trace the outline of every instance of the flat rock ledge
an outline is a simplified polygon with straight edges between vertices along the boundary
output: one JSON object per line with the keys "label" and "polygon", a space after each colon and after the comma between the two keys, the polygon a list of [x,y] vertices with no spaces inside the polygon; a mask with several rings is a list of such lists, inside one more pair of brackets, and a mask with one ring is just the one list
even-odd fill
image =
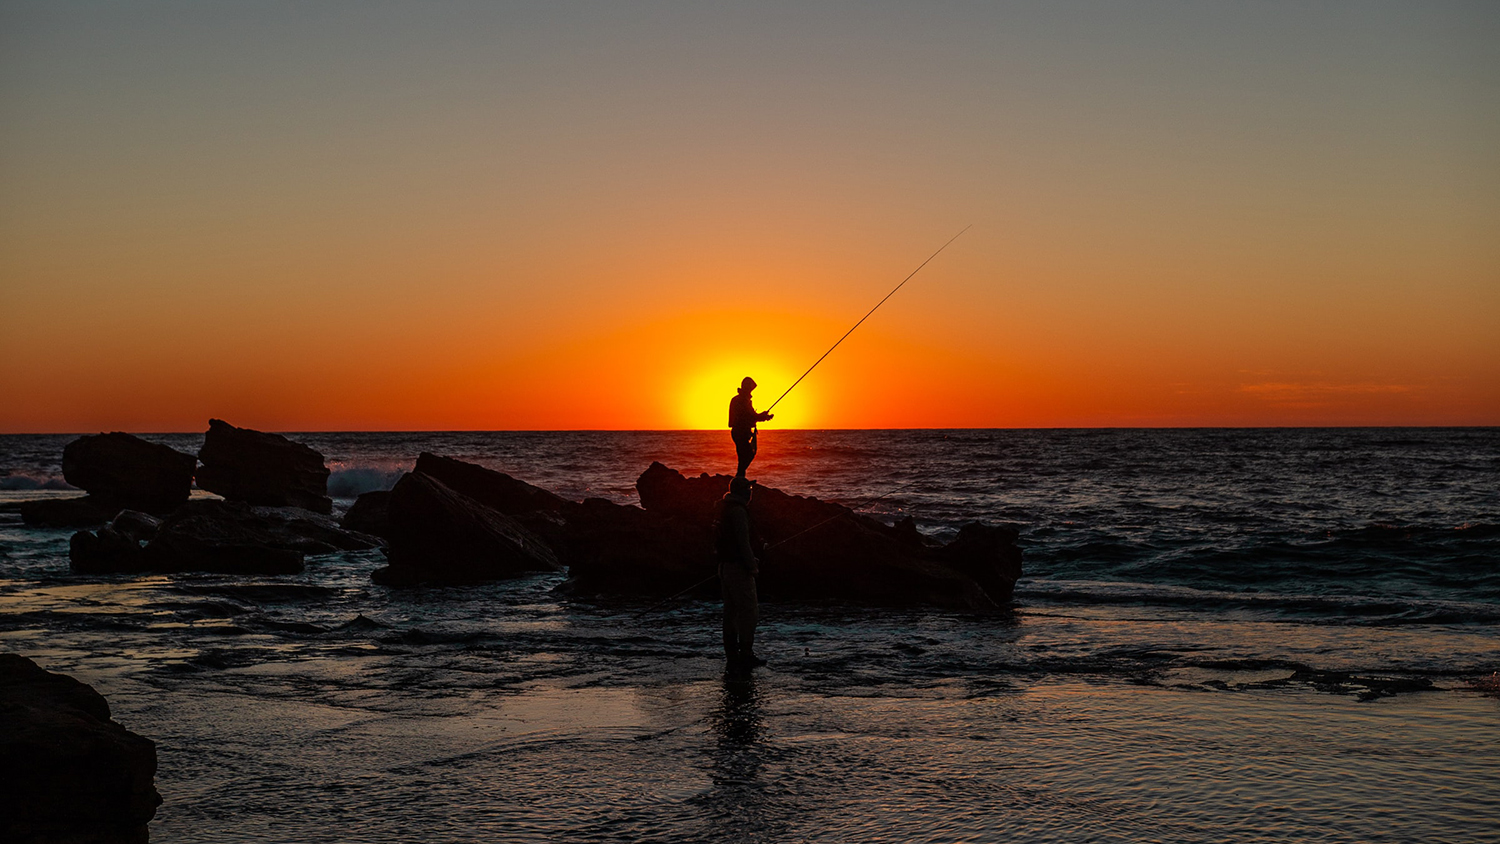
{"label": "flat rock ledge", "polygon": [[147,826],[162,801],[153,784],[157,763],[154,743],[112,721],[107,701],[89,686],[67,676],[46,671],[27,658],[14,654],[0,654],[0,840],[12,844],[145,844],[148,840]]}

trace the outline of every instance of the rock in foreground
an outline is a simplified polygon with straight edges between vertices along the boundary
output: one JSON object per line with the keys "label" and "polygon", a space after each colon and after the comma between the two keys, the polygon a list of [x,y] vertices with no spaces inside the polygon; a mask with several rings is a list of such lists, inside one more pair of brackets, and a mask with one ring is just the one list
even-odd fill
{"label": "rock in foreground", "polygon": [[236,427],[218,419],[213,419],[197,458],[203,463],[197,474],[198,486],[228,499],[257,505],[298,507],[325,514],[332,513],[332,502],[327,493],[328,470],[320,453],[305,445],[291,441],[284,436]]}
{"label": "rock in foreground", "polygon": [[147,825],[162,801],[153,784],[157,763],[154,743],[112,722],[107,701],[90,687],[67,676],[47,672],[28,659],[14,654],[0,654],[0,840],[12,844],[146,844],[148,837]]}

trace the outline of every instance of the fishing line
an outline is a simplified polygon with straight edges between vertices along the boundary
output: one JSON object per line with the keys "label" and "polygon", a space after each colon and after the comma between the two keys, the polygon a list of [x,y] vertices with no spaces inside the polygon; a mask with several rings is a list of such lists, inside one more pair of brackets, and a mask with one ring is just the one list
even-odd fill
{"label": "fishing line", "polygon": [[765,412],[769,412],[819,364],[871,315],[934,258],[950,244],[970,228],[970,224],[953,237],[925,260],[904,279],[853,326],[783,393]]}

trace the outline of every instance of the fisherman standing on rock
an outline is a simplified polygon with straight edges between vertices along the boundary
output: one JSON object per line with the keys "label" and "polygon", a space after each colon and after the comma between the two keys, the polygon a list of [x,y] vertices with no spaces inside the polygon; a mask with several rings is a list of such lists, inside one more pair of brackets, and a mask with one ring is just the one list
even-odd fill
{"label": "fisherman standing on rock", "polygon": [[758,449],[758,439],[757,422],[771,420],[774,416],[769,412],[757,413],[753,406],[751,394],[757,385],[753,379],[747,376],[730,402],[728,422],[736,448],[738,460],[736,479],[744,479],[749,466],[755,457]]}
{"label": "fisherman standing on rock", "polygon": [[748,509],[752,492],[752,482],[741,475],[732,479],[728,492],[721,500],[714,526],[714,537],[724,604],[723,639],[729,672],[743,673],[767,663],[756,655],[753,649],[755,630],[758,623],[758,602],[756,580],[759,571],[751,540],[751,523]]}

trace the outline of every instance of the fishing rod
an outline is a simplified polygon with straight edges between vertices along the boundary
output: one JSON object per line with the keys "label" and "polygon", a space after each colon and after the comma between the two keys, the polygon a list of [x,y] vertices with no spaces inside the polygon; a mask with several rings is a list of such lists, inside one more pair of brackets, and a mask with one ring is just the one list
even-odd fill
{"label": "fishing rod", "polygon": [[[707,577],[637,613],[633,618],[639,618],[703,586],[718,577],[717,571]],[[920,483],[922,479],[916,479],[861,502],[855,507],[848,508],[850,512],[857,512],[882,499]],[[769,551],[810,532],[845,515],[840,512],[791,536],[765,547],[764,551]]]}
{"label": "fishing rod", "polygon": [[925,260],[868,312],[836,342],[785,391],[764,411],[768,413],[794,388],[855,330],[871,315],[924,267],[950,244],[970,228],[970,224],[953,237]]}

